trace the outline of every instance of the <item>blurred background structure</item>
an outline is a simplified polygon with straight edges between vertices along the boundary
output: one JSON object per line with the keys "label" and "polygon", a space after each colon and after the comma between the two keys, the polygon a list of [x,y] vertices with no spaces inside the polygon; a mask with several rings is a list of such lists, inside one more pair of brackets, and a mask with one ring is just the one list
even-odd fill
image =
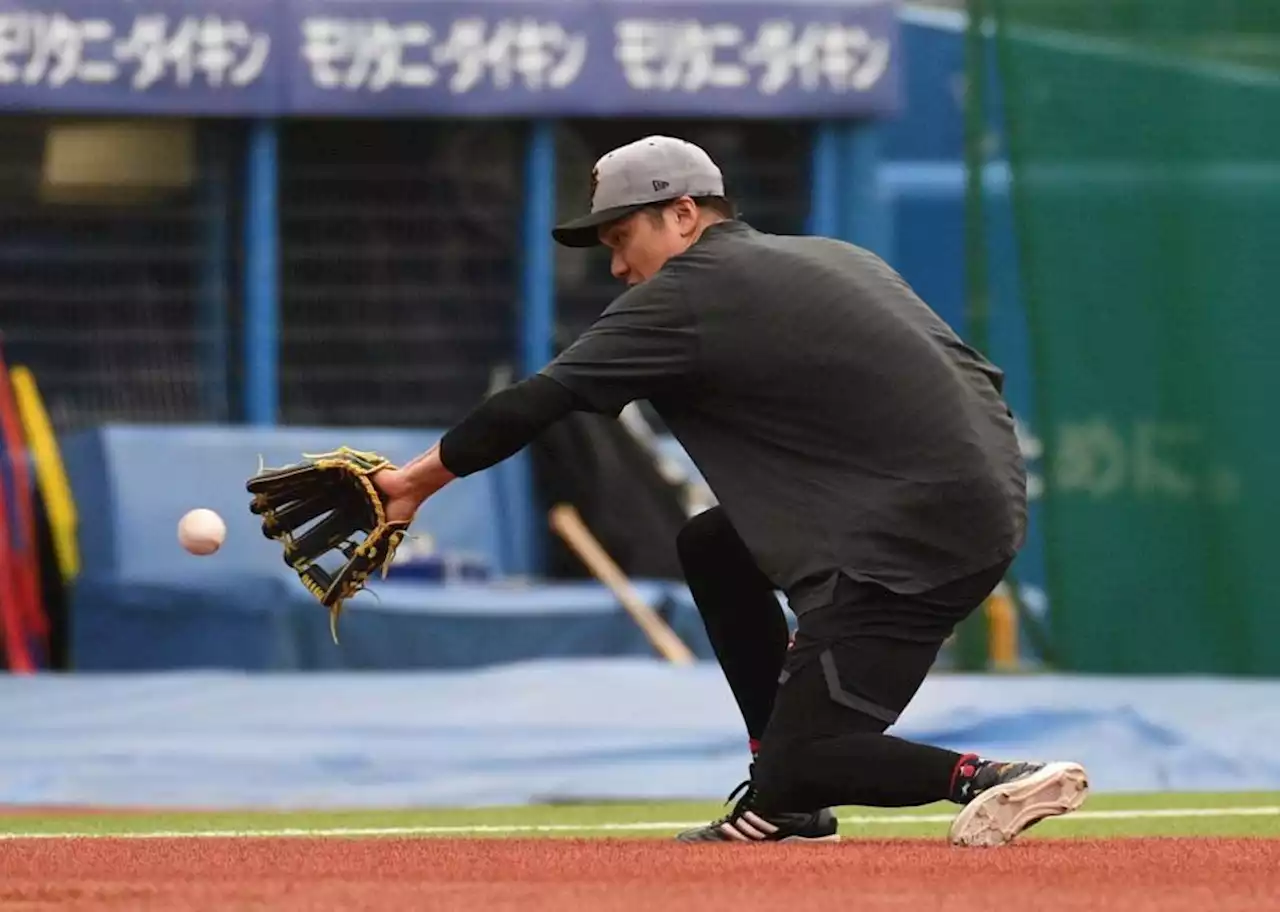
{"label": "blurred background structure", "polygon": [[[973,4],[990,31],[970,30],[970,42],[987,56],[988,65],[969,69],[981,108],[999,130],[972,128],[968,161],[973,171],[1007,166],[1019,300],[1027,319],[1035,369],[1034,410],[1046,452],[1046,495],[1041,516],[1056,649],[1068,667],[1093,671],[1198,671],[1276,675],[1280,667],[1280,577],[1268,555],[1269,528],[1280,511],[1270,401],[1280,375],[1280,318],[1268,263],[1280,230],[1280,5],[1270,2],[991,0]],[[974,248],[995,249],[991,235],[1005,191],[975,180],[970,200]],[[973,301],[993,292],[1006,265],[990,265],[973,289]]]}
{"label": "blurred background structure", "polygon": [[[575,418],[505,465],[452,486],[426,508],[400,564],[344,615],[342,646],[331,644],[325,618],[247,513],[243,482],[256,468],[345,443],[409,459],[500,385],[534,371],[582,331],[618,292],[600,252],[555,249],[548,233],[556,218],[586,206],[591,163],[612,147],[650,133],[678,134],[704,146],[720,164],[746,220],[762,230],[842,237],[884,255],[939,314],[1005,370],[1031,473],[1032,534],[1008,581],[946,648],[938,673],[977,673],[972,707],[1020,713],[994,673],[1041,672],[1059,694],[997,735],[1024,744],[1071,723],[1073,675],[1280,677],[1280,573],[1267,551],[1280,501],[1270,400],[1280,385],[1280,324],[1270,259],[1280,238],[1280,6],[1270,0],[777,0],[737,4],[686,0],[386,0],[0,0],[0,344],[3,352],[0,595],[5,664],[14,673],[306,672],[320,688],[349,673],[411,675],[421,688],[437,674],[515,674],[529,662],[573,688],[576,673],[554,662],[655,662],[655,652],[618,600],[546,521],[552,505],[571,502],[638,592],[694,650],[710,701],[726,696],[671,548],[678,522],[713,499],[679,447],[641,403],[616,422]],[[1137,720],[1157,696],[1099,706],[1094,740],[1134,756],[1177,731],[1197,764],[1210,735],[1173,718]],[[197,560],[177,547],[176,520],[197,505],[221,511],[231,530],[222,552]],[[730,705],[703,756],[741,758]]]}

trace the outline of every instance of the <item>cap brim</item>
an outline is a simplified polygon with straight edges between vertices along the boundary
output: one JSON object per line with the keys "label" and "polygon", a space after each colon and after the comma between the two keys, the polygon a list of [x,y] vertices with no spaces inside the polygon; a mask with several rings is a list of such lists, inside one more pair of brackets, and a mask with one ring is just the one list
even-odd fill
{"label": "cap brim", "polygon": [[599,230],[602,226],[618,220],[647,207],[653,203],[639,203],[601,210],[564,223],[555,227],[552,232],[553,239],[564,247],[585,248],[600,245]]}

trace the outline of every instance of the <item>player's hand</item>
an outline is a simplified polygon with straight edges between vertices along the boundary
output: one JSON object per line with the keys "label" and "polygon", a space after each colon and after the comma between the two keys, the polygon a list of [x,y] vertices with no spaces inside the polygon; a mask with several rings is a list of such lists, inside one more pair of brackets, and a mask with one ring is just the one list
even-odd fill
{"label": "player's hand", "polygon": [[439,456],[439,443],[401,468],[386,468],[370,476],[374,484],[388,499],[384,507],[388,521],[411,521],[421,504],[456,478],[444,465]]}
{"label": "player's hand", "polygon": [[384,508],[388,521],[412,521],[417,511],[426,498],[415,491],[404,471],[399,469],[384,469],[370,476],[373,483],[387,498]]}

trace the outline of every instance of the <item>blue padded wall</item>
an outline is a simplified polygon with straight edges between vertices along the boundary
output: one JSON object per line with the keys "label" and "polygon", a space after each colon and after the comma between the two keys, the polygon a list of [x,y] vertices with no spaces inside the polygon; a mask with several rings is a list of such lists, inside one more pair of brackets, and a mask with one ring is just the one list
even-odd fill
{"label": "blue padded wall", "polygon": [[[72,594],[73,663],[78,670],[133,670],[195,668],[298,670],[460,668],[537,658],[655,654],[646,639],[609,591],[595,582],[558,584],[512,578],[507,572],[512,548],[501,466],[455,482],[427,502],[409,533],[432,536],[439,551],[480,555],[493,567],[494,578],[484,583],[428,582],[394,570],[349,604],[340,624],[340,645],[331,641],[326,614],[282,560],[280,547],[262,536],[258,520],[248,510],[247,478],[256,470],[260,454],[267,465],[281,465],[346,443],[377,451],[402,464],[432,445],[439,433],[386,430],[123,425],[74,434],[64,442],[64,456],[81,516],[80,537],[85,566]],[[698,655],[711,655],[686,587],[667,581],[639,581],[637,586],[648,603],[666,612]],[[229,525],[225,546],[213,556],[195,557],[182,550],[175,535],[178,518],[194,506],[217,510]]]}

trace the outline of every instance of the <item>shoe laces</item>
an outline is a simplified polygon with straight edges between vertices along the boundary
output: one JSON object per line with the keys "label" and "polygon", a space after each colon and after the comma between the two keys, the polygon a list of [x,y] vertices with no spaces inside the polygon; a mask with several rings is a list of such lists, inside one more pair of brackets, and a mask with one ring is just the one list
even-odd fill
{"label": "shoe laces", "polygon": [[727,797],[725,803],[727,805],[735,800],[742,793],[747,792],[749,797],[753,796],[754,792],[751,779],[747,779],[740,783]]}
{"label": "shoe laces", "polygon": [[731,811],[714,822],[711,826],[716,827],[735,819],[744,811],[749,808],[754,801],[756,796],[753,780],[749,778],[740,783],[729,795],[724,803],[728,805],[738,799]]}

